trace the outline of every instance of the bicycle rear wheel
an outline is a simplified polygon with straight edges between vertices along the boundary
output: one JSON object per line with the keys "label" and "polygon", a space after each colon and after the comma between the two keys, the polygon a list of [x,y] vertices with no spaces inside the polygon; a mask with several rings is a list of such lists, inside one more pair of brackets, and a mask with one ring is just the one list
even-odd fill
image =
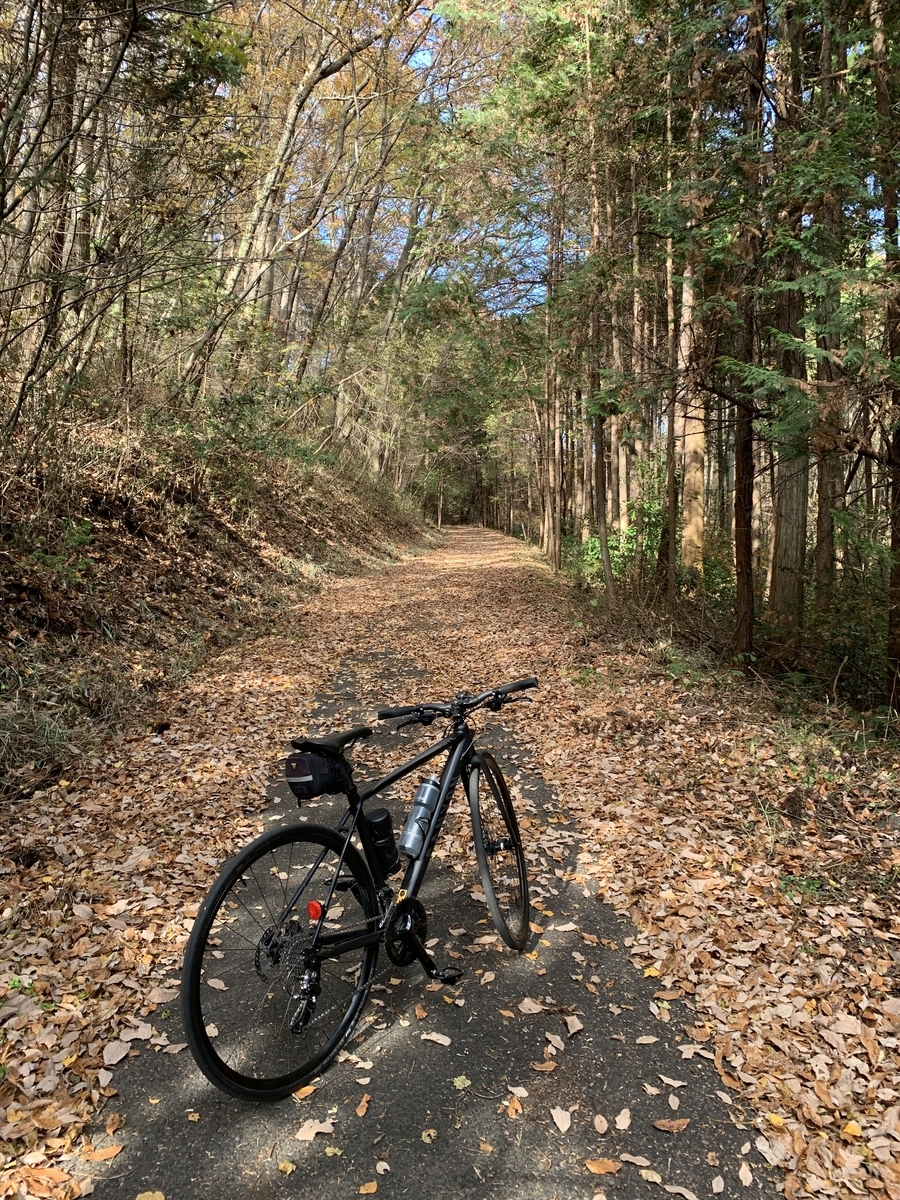
{"label": "bicycle rear wheel", "polygon": [[474,847],[487,903],[497,930],[507,945],[520,952],[528,941],[530,908],[527,873],[518,825],[508,788],[496,760],[488,753],[475,754],[468,778],[467,787],[471,813]]}
{"label": "bicycle rear wheel", "polygon": [[[364,1004],[377,958],[378,943],[341,951],[334,939],[363,935],[377,928],[378,905],[370,873],[362,857],[351,843],[338,870],[345,838],[329,828],[311,825],[281,828],[262,835],[227,864],[202,905],[187,946],[182,977],[182,1009],[187,1042],[200,1069],[222,1091],[242,1099],[280,1099],[325,1067],[352,1031]],[[328,908],[317,948],[312,950],[311,937],[318,923],[308,907],[312,901]]]}

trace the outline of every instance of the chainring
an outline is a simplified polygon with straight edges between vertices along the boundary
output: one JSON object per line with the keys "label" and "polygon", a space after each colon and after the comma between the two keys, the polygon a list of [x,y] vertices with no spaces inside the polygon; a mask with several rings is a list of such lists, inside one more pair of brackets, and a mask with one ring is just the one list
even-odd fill
{"label": "chainring", "polygon": [[384,945],[389,958],[396,966],[407,966],[416,961],[416,954],[407,941],[404,932],[399,928],[400,920],[408,914],[412,914],[412,926],[421,944],[424,945],[427,939],[427,916],[425,908],[418,899],[406,899],[396,906],[384,935]]}

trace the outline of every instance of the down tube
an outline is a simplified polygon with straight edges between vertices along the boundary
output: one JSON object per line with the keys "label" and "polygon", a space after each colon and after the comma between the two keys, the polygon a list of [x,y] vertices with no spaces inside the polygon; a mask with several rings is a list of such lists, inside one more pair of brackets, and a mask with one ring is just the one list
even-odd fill
{"label": "down tube", "polygon": [[472,735],[468,731],[456,746],[446,762],[441,778],[439,798],[426,840],[418,858],[410,862],[403,880],[403,885],[398,895],[398,900],[416,896],[428,865],[458,777],[462,763],[470,753],[474,744]]}

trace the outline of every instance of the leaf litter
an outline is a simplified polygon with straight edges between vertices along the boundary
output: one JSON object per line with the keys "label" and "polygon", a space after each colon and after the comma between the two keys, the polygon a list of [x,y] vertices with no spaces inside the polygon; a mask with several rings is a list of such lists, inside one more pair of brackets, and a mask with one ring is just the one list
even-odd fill
{"label": "leaf litter", "polygon": [[[191,922],[222,861],[258,834],[278,753],[299,732],[326,680],[310,663],[338,663],[365,648],[394,644],[418,664],[429,695],[387,694],[376,663],[358,673],[366,705],[431,699],[533,673],[542,681],[536,704],[506,708],[502,720],[533,758],[531,766],[564,799],[575,830],[535,821],[527,791],[516,790],[531,871],[574,847],[581,878],[637,927],[629,949],[636,969],[689,999],[694,1010],[681,1057],[710,1059],[724,1084],[721,1095],[758,1112],[757,1149],[785,1172],[785,1196],[838,1195],[864,1187],[900,1199],[900,1069],[898,1065],[900,924],[895,896],[870,881],[896,877],[900,862],[897,832],[884,815],[897,810],[897,781],[889,749],[865,744],[859,754],[830,727],[797,729],[760,702],[759,692],[733,675],[680,682],[663,669],[657,651],[571,636],[581,602],[550,585],[544,565],[523,545],[480,530],[454,533],[445,549],[370,576],[338,581],[304,607],[289,637],[264,639],[221,655],[166,700],[166,735],[132,732],[110,742],[93,758],[75,761],[68,775],[19,801],[0,848],[0,996],[3,1031],[0,1113],[4,1180],[28,1182],[18,1158],[25,1150],[49,1163],[73,1152],[86,1126],[115,1090],[113,1069],[129,1055],[173,1051],[158,1019],[177,994],[178,971]],[[391,754],[366,745],[357,757],[379,770]],[[68,1178],[44,1184],[46,1194],[74,1196],[77,1182]],[[436,857],[457,853],[449,825]],[[779,818],[789,802],[805,814],[800,824]],[[151,1025],[150,1039],[125,1035],[143,1022]],[[452,607],[455,634],[442,623]]]}

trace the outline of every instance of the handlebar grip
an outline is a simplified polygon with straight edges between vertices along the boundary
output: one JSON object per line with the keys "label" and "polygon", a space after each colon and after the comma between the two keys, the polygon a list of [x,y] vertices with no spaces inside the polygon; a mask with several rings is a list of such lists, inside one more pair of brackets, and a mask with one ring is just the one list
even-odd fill
{"label": "handlebar grip", "polygon": [[420,706],[399,706],[401,707],[384,708],[377,710],[376,717],[380,720],[386,720],[410,715],[419,711]]}
{"label": "handlebar grip", "polygon": [[520,691],[532,688],[538,687],[539,683],[536,677],[527,677],[502,686],[496,690],[498,695],[508,695]]}

